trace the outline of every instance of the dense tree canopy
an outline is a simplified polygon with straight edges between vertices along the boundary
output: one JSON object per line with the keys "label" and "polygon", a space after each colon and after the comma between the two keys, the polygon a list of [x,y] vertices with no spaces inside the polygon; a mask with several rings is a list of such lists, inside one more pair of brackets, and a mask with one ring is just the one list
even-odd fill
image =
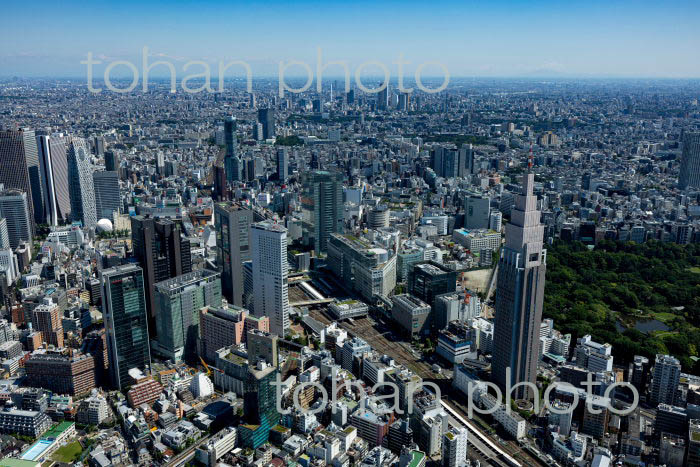
{"label": "dense tree canopy", "polygon": [[[558,243],[547,248],[547,278],[545,292],[544,317],[554,319],[555,327],[563,332],[572,334],[572,340],[590,333],[596,341],[612,343],[616,365],[630,362],[635,355],[645,355],[653,361],[655,353],[669,353],[680,359],[685,371],[700,373],[700,365],[690,358],[698,356],[696,344],[700,339],[700,244],[681,245],[651,241],[642,244],[602,241],[592,250],[581,243]],[[634,328],[635,324],[654,319],[671,328],[667,330],[642,332]]]}

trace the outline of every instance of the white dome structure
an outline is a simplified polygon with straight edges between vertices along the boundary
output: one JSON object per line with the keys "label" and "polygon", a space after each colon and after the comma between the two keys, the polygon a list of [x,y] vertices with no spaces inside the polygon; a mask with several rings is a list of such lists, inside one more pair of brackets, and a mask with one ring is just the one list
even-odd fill
{"label": "white dome structure", "polygon": [[96,225],[96,231],[99,232],[109,232],[113,231],[113,226],[112,221],[106,218],[103,218],[98,221]]}
{"label": "white dome structure", "polygon": [[205,398],[211,396],[214,392],[214,386],[212,382],[209,377],[205,374],[200,372],[192,379],[190,386],[190,390],[195,398]]}

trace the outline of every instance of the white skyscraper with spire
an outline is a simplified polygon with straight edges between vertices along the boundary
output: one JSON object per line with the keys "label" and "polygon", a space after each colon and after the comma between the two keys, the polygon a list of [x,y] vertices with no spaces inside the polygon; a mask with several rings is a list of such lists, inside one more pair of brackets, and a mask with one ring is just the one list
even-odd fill
{"label": "white skyscraper with spire", "polygon": [[289,329],[288,267],[287,256],[287,231],[282,225],[269,221],[265,221],[251,225],[253,289],[253,312],[256,317],[268,316],[270,320],[270,332],[284,338]]}

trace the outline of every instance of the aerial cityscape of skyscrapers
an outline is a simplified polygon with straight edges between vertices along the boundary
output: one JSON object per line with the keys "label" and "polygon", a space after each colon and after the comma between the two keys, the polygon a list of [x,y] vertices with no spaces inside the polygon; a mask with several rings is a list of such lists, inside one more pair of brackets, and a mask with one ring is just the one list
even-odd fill
{"label": "aerial cityscape of skyscrapers", "polygon": [[700,466],[700,62],[696,59],[698,3],[624,1],[579,4],[532,2],[342,4],[205,2],[71,5],[7,3],[0,25],[0,155],[0,467],[125,466],[363,467]]}

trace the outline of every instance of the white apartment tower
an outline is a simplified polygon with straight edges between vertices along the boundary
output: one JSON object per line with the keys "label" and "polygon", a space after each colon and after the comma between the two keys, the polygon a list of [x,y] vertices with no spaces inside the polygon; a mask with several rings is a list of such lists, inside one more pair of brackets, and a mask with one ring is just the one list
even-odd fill
{"label": "white apartment tower", "polygon": [[653,370],[653,374],[650,392],[650,399],[653,405],[664,403],[671,405],[675,405],[676,401],[676,392],[680,381],[681,365],[678,359],[669,355],[657,354]]}
{"label": "white apartment tower", "polygon": [[460,428],[452,427],[444,436],[442,446],[442,461],[444,467],[462,467],[467,465],[468,432],[466,428]]}

